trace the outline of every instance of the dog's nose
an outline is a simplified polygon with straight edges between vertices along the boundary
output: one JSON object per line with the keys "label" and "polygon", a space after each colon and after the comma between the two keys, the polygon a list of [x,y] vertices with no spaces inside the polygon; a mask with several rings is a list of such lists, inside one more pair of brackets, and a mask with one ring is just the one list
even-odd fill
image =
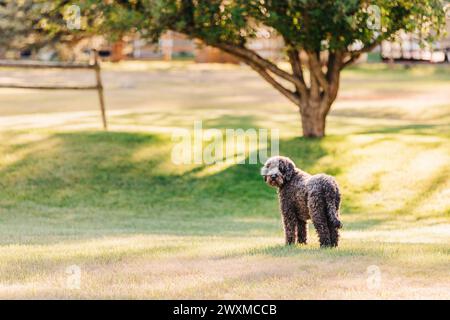
{"label": "dog's nose", "polygon": [[276,179],[278,177],[275,175],[271,175],[271,179]]}

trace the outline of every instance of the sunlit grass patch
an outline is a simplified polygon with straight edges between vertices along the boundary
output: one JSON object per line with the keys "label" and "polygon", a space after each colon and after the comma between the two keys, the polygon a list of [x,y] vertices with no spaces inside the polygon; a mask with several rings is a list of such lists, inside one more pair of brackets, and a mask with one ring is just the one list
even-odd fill
{"label": "sunlit grass patch", "polygon": [[[377,298],[424,297],[445,298],[448,287],[443,281],[447,273],[448,246],[438,245],[379,243],[372,241],[354,242],[344,241],[342,247],[335,250],[320,250],[317,246],[285,247],[274,238],[268,237],[209,237],[205,239],[196,237],[134,236],[92,240],[79,243],[74,241],[51,245],[22,247],[14,246],[0,252],[5,264],[15,263],[14,256],[26,256],[20,267],[3,274],[0,294],[4,297],[52,297],[93,298],[97,297],[154,298],[284,298],[288,297],[298,299],[319,298]],[[78,264],[83,272],[80,290],[67,289],[65,282],[65,266],[73,263]],[[367,288],[367,270],[368,266],[376,266],[381,272],[380,288],[373,289]],[[413,288],[414,292],[406,290],[401,283]]]}

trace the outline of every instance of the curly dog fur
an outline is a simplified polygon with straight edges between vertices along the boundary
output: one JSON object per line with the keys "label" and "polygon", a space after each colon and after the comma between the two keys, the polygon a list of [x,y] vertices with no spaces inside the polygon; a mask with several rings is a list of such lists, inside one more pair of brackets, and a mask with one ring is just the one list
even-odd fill
{"label": "curly dog fur", "polygon": [[277,156],[268,159],[261,171],[262,176],[267,184],[278,189],[280,208],[284,226],[286,245],[292,244],[296,241],[301,244],[306,244],[307,240],[307,220],[311,219],[318,234],[321,247],[334,247],[338,246],[339,236],[339,230],[342,226],[339,216],[340,196],[338,185],[333,177],[323,174],[311,175],[297,168],[292,160],[286,157]]}

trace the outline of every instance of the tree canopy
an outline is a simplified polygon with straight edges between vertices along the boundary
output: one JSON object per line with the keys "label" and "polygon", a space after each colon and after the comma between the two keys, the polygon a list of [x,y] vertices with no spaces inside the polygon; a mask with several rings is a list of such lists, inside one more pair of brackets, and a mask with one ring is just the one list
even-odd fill
{"label": "tree canopy", "polygon": [[[67,28],[67,9],[73,2],[59,0],[53,1],[23,0],[34,5],[31,9],[40,20],[33,25],[33,32],[61,37],[94,34],[108,34],[113,40],[130,33],[138,33],[142,36],[156,41],[165,31],[172,30],[182,33],[233,55],[251,67],[281,93],[298,106],[302,118],[303,132],[305,136],[323,136],[325,131],[325,119],[338,93],[340,72],[343,68],[356,60],[362,53],[370,51],[384,40],[393,38],[401,31],[418,33],[423,43],[432,42],[440,36],[442,27],[445,23],[445,14],[441,0],[277,0],[149,0],[109,1],[80,0],[77,4],[80,8],[81,26],[76,30]],[[264,58],[247,46],[248,42],[256,37],[261,28],[283,38],[286,56],[291,65],[290,72],[278,67],[275,63]],[[307,57],[307,63],[300,59],[301,54]]]}

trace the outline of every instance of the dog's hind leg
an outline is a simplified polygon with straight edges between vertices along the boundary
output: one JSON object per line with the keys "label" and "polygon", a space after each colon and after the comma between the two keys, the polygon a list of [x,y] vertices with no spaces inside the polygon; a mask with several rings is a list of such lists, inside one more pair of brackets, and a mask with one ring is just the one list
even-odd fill
{"label": "dog's hind leg", "polygon": [[336,247],[338,246],[339,240],[339,228],[334,227],[330,225],[329,226],[330,236],[331,246]]}
{"label": "dog's hind leg", "polygon": [[323,192],[326,204],[326,211],[329,222],[329,226],[335,228],[341,228],[342,224],[339,218],[340,195],[339,190],[336,184],[329,182],[323,185]]}
{"label": "dog's hind leg", "polygon": [[328,194],[327,205],[327,209],[329,221],[328,224],[330,232],[331,245],[337,248],[339,241],[339,229],[342,228],[342,224],[339,218],[340,195],[339,191],[336,186],[334,194],[332,193]]}
{"label": "dog's hind leg", "polygon": [[332,245],[331,241],[330,232],[328,224],[328,219],[326,211],[327,209],[322,194],[319,192],[315,192],[315,190],[311,190],[308,194],[308,206],[312,221],[317,232],[319,237],[320,247],[327,247]]}
{"label": "dog's hind leg", "polygon": [[317,232],[319,237],[320,246],[323,247],[328,247],[332,246],[330,231],[328,227],[326,219],[324,219],[323,215],[315,215],[312,219]]}

